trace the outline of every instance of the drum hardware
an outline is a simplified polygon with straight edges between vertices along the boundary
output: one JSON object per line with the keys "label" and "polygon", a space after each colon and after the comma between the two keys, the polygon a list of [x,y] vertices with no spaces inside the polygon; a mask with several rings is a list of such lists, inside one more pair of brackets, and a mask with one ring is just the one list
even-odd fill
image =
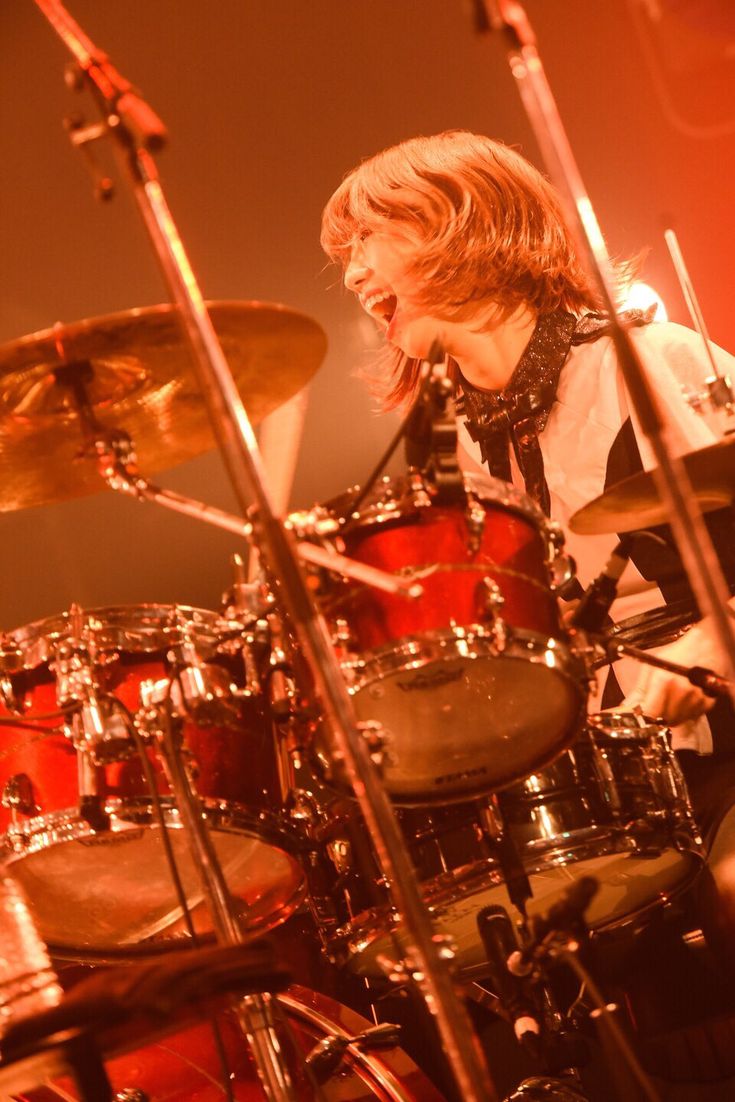
{"label": "drum hardware", "polygon": [[714,357],[708,331],[698,297],[681,249],[677,233],[670,227],[664,231],[664,237],[683,296],[686,302],[694,330],[699,334],[713,374],[704,380],[706,390],[692,393],[689,400],[695,409],[701,409],[704,403],[708,402],[715,411],[722,410],[731,418],[735,413],[735,400],[731,380],[720,371]]}
{"label": "drum hardware", "polygon": [[581,960],[580,951],[590,936],[585,914],[600,885],[595,877],[583,876],[566,889],[561,898],[543,915],[536,915],[520,925],[520,943],[516,936],[507,912],[503,907],[485,907],[477,916],[478,929],[488,957],[490,984],[497,993],[501,1010],[513,1026],[518,1041],[528,1052],[541,1074],[521,1083],[509,1099],[555,1099],[585,1102],[587,1096],[582,1087],[579,1071],[590,1060],[587,1046],[570,1026],[574,1003],[565,1013],[558,1009],[547,967],[557,961],[569,965],[593,1004],[589,1016],[597,1029],[611,1063],[622,1061],[623,1068],[614,1070],[614,1079],[623,1089],[620,1098],[639,1097],[639,1090],[651,1102],[658,1102],[658,1097],[616,1018],[617,1006],[608,1003]]}
{"label": "drum hardware", "polygon": [[[123,1102],[173,1097],[175,1093],[200,1097],[228,1096],[240,1099],[255,1097],[258,1089],[254,1071],[229,1012],[216,1007],[214,1021],[220,1031],[230,1082],[223,1082],[221,1062],[209,1023],[189,1008],[183,1017],[167,1015],[153,1026],[149,1015],[135,1014],[121,1027],[107,1027],[99,1020],[83,1037],[89,1050],[94,1044],[102,1055],[113,1094]],[[352,1044],[351,1039],[373,1028],[365,1018],[324,995],[294,985],[278,996],[285,1009],[287,1032],[295,1060],[319,1049],[321,1040],[336,1039],[324,1047],[337,1049],[343,1039],[348,1041],[341,1060],[320,1086],[301,1077],[298,1098],[341,1097],[379,1100],[383,1102],[444,1102],[437,1089],[397,1044]],[[0,1083],[5,1097],[20,1095],[29,1102],[73,1102],[84,1097],[71,1078],[71,1058],[82,1055],[83,1044],[72,1054],[54,1037],[51,1045],[25,1044],[22,1057],[16,1048],[0,1066]],[[101,1102],[99,1094],[90,1102]]]}
{"label": "drum hardware", "polygon": [[400,1037],[400,1026],[390,1023],[380,1023],[352,1036],[343,1036],[332,1033],[321,1039],[306,1056],[305,1062],[320,1083],[326,1082],[336,1071],[342,1063],[349,1048],[355,1046],[365,1051],[376,1049],[396,1047]]}
{"label": "drum hardware", "polygon": [[[460,977],[468,981],[485,975],[486,963],[474,916],[485,907],[524,905],[531,917],[561,897],[571,878],[594,876],[601,886],[591,905],[589,920],[594,937],[626,931],[647,922],[647,916],[687,888],[701,868],[702,846],[678,763],[669,746],[667,730],[635,713],[605,713],[592,717],[585,734],[550,766],[491,798],[432,808],[400,808],[398,816],[436,931],[453,943]],[[401,946],[405,937],[399,914],[390,906],[378,873],[357,862],[353,847],[365,838],[353,803],[333,798],[310,804],[306,836],[316,855],[307,872],[309,899],[326,953],[334,963],[360,975],[381,979],[387,970],[400,973]],[[502,851],[503,827],[515,845],[532,892],[510,898],[514,869]]]}
{"label": "drum hardware", "polygon": [[31,816],[40,813],[40,808],[36,801],[31,778],[25,773],[19,773],[11,776],[4,783],[0,797],[0,803],[11,811],[13,823],[17,823],[17,814]]}
{"label": "drum hardware", "polygon": [[477,497],[469,490],[466,495],[467,499],[467,504],[465,512],[465,517],[468,535],[468,552],[471,557],[475,555],[480,551],[486,518],[485,510]]}
{"label": "drum hardware", "polygon": [[[5,745],[0,784],[9,783],[0,841],[16,876],[35,899],[41,931],[56,951],[81,959],[152,937],[175,938],[185,912],[172,893],[161,847],[171,838],[183,875],[190,907],[200,898],[194,872],[181,849],[181,820],[155,753],[157,708],[170,705],[184,724],[189,767],[198,769],[197,783],[205,798],[206,813],[236,896],[241,897],[251,932],[260,932],[287,918],[301,901],[304,885],[296,830],[287,820],[273,742],[262,695],[241,687],[244,666],[239,653],[252,635],[242,625],[199,610],[146,606],[62,615],[7,634],[0,661],[13,685],[14,704],[23,718],[0,716],[3,730],[13,729]],[[103,711],[123,717],[135,755],[107,755],[102,765],[92,766],[85,742],[77,749],[60,728],[45,725],[60,717],[49,705],[56,704],[57,680],[51,668],[65,647],[71,651],[81,636],[87,647],[87,681],[93,682]],[[236,680],[233,702],[214,697],[215,713],[189,692],[189,708],[170,657],[181,658],[186,650],[189,664],[219,685]],[[155,768],[153,782],[139,771],[150,761]],[[163,807],[159,818],[155,798],[160,790]],[[139,875],[142,867],[149,871],[144,882]],[[89,823],[95,810],[101,818]],[[142,743],[150,749],[141,757]]]}
{"label": "drum hardware", "polygon": [[[649,509],[630,510],[623,524],[603,528],[607,531],[622,532],[659,523],[648,514],[657,512],[671,528],[688,580],[702,615],[710,617],[713,634],[724,656],[732,700],[735,704],[735,627],[727,614],[728,592],[724,574],[701,513],[711,507],[690,472],[695,457],[709,454],[711,447],[683,459],[672,456],[666,424],[649,375],[626,326],[618,317],[616,283],[608,250],[580,172],[540,56],[536,35],[520,0],[485,0],[486,30],[496,29],[506,37],[510,69],[553,183],[558,190],[563,215],[584,267],[610,320],[613,345],[631,404],[656,463],[647,486]],[[604,530],[594,526],[619,515],[619,501],[603,510],[605,521],[595,515],[595,502],[574,514],[568,521],[572,530],[580,534]],[[726,505],[734,501],[731,480]],[[631,483],[626,479],[619,488]]]}
{"label": "drum hardware", "polygon": [[[448,359],[440,341],[435,339],[422,366],[423,377],[412,409],[406,421],[405,436],[405,455],[409,469],[416,470],[434,490],[437,503],[445,505],[466,500],[463,474],[458,462],[455,388]],[[469,527],[471,538],[479,539],[479,534]],[[470,512],[468,522],[473,519]]]}
{"label": "drum hardware", "polygon": [[[172,787],[186,830],[189,851],[200,876],[214,928],[224,945],[242,945],[246,938],[238,918],[222,867],[205,821],[203,806],[180,751],[180,730],[176,732],[173,717],[164,709],[162,746]],[[239,996],[233,1011],[252,1053],[266,1097],[270,1099],[290,1099],[295,1097],[291,1074],[282,1058],[282,1043],[280,1039],[277,1002],[270,993]]]}
{"label": "drum hardware", "polygon": [[[111,462],[109,453],[101,458],[102,473],[110,488],[143,501],[152,502],[248,539],[253,538],[253,525],[237,516],[152,484],[126,463]],[[317,547],[307,542],[295,544],[294,553],[303,561],[355,579],[364,584],[412,599],[420,597],[423,591],[419,582],[412,578],[395,577],[360,563],[355,563],[334,550]]]}
{"label": "drum hardware", "polygon": [[[539,766],[573,738],[583,720],[581,705],[587,690],[587,673],[574,647],[568,646],[550,584],[554,568],[548,557],[561,558],[561,537],[556,529],[547,536],[545,518],[527,496],[496,480],[481,488],[469,478],[463,500],[442,506],[430,484],[413,471],[407,479],[381,481],[358,513],[351,509],[352,492],[316,509],[314,527],[326,533],[323,542],[338,540],[350,557],[395,575],[402,573],[421,580],[425,593],[420,603],[400,603],[346,581],[320,576],[314,592],[329,624],[338,657],[360,720],[380,722],[390,739],[390,760],[384,763],[385,785],[395,803],[406,806],[456,802],[513,782]],[[482,509],[486,519],[469,533],[466,519]],[[327,758],[317,731],[315,750],[320,763]],[[530,714],[543,701],[543,715]],[[294,524],[304,529],[303,515]]]}

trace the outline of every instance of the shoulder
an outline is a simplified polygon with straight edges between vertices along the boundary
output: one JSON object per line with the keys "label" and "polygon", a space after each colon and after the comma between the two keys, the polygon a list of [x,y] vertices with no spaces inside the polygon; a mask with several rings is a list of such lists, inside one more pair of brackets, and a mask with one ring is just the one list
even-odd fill
{"label": "shoulder", "polygon": [[[655,322],[629,330],[632,341],[643,357],[645,366],[657,378],[672,374],[680,385],[691,386],[701,389],[705,378],[713,373],[707,351],[699,334],[686,327],[673,322]],[[569,358],[579,366],[596,364],[601,372],[606,372],[617,367],[617,357],[613,339],[608,333],[591,342],[583,344],[572,350],[576,355]],[[718,369],[724,374],[735,375],[735,357],[710,341],[711,351]]]}

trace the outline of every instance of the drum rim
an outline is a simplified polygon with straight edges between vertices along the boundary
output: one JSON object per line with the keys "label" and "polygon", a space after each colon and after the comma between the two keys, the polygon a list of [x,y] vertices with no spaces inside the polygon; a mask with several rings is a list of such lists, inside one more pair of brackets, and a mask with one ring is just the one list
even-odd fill
{"label": "drum rim", "polygon": [[[484,888],[502,887],[505,883],[499,863],[492,858],[485,858],[441,874],[422,883],[422,895],[433,919],[439,923],[451,906],[467,901]],[[326,933],[326,948],[339,962],[351,967],[380,936],[389,936],[401,930],[391,903],[362,910],[350,921]],[[558,845],[545,853],[534,854],[534,861],[523,860],[526,875],[533,876],[558,868],[573,867],[583,861],[595,858],[636,853],[626,841],[629,836],[622,825],[606,824],[579,829],[578,834],[600,832],[576,845],[563,847],[568,854],[573,849],[575,860],[561,860],[562,847]],[[592,934],[620,928],[677,895],[686,889],[703,866],[704,854],[694,841],[682,834],[681,839],[691,845],[675,846],[673,837],[668,838],[660,853],[677,852],[691,867],[674,888],[659,891],[654,897],[636,910],[601,921],[590,927]]]}
{"label": "drum rim", "polygon": [[[401,637],[397,640],[360,653],[358,658],[342,661],[342,669],[350,674],[348,689],[351,695],[355,695],[370,685],[410,669],[419,669],[434,662],[450,661],[457,657],[473,661],[479,658],[491,658],[500,660],[504,658],[523,659],[534,664],[541,664],[576,684],[578,679],[586,685],[586,672],[583,657],[564,641],[531,629],[504,625],[503,644],[498,644],[498,635],[495,629],[478,623],[431,630]],[[405,658],[409,664],[393,665],[400,658]],[[580,696],[586,700],[587,694],[580,684]],[[553,656],[553,662],[548,661],[546,655]],[[476,653],[470,652],[472,647],[478,648]],[[457,654],[450,653],[453,646]]]}
{"label": "drum rim", "polygon": [[[241,622],[227,619],[215,611],[177,604],[143,603],[131,605],[114,605],[81,610],[83,626],[91,628],[96,650],[146,654],[160,651],[181,641],[181,627],[200,645],[207,645],[212,652],[230,637],[241,635],[246,629]],[[70,638],[72,613],[67,610],[3,633],[0,645],[0,669],[6,673],[34,669],[48,661],[58,643]],[[185,624],[179,623],[182,616]]]}
{"label": "drum rim", "polygon": [[[432,508],[457,509],[457,506],[440,506],[431,499],[428,483],[419,473],[415,475],[384,476],[371,492],[383,487],[398,491],[397,496],[365,502],[357,513],[344,514],[336,505],[344,499],[357,495],[360,487],[352,487],[315,507],[327,518],[335,523],[335,531],[339,532],[344,527],[358,529],[406,518]],[[555,527],[537,503],[527,494],[512,484],[492,476],[463,472],[464,491],[482,503],[493,504],[519,514],[543,532]],[[293,518],[304,517],[303,513],[293,513]]]}
{"label": "drum rim", "polygon": [[[43,852],[53,846],[100,836],[80,815],[78,808],[72,807],[52,811],[25,819],[20,823],[13,824],[0,834],[0,855],[9,863]],[[212,829],[254,838],[280,850],[291,859],[309,847],[300,836],[296,827],[272,811],[254,811],[235,801],[200,798]],[[152,827],[159,829],[150,797],[112,798],[105,800],[104,813],[110,816],[112,826],[109,832],[116,835]],[[171,796],[161,796],[161,802],[167,825],[174,829],[184,829]]]}

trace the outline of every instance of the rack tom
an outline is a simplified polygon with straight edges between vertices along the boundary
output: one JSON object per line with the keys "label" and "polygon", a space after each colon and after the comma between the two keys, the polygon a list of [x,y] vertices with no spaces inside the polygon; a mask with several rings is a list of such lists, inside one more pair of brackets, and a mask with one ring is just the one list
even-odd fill
{"label": "rack tom", "polygon": [[553,581],[566,562],[560,552],[561,535],[525,495],[495,479],[474,491],[469,487],[457,504],[437,504],[429,487],[418,478],[381,481],[357,513],[350,512],[350,496],[339,498],[308,517],[292,520],[294,526],[331,540],[350,557],[386,572],[419,579],[424,595],[412,601],[345,579],[323,578],[318,598],[329,623],[359,720],[378,725],[383,742],[383,776],[388,792],[398,805],[449,803],[508,785],[548,763],[574,739],[582,726],[587,686],[585,673],[561,626]]}
{"label": "rack tom", "polygon": [[[0,648],[4,706],[0,707],[0,838],[2,855],[27,893],[43,937],[59,954],[86,959],[113,954],[121,947],[167,941],[183,932],[182,907],[173,886],[155,806],[158,802],[195,926],[208,929],[199,876],[192,863],[179,814],[150,729],[152,697],[176,697],[182,707],[182,752],[205,808],[216,851],[247,930],[265,930],[289,916],[301,900],[304,882],[295,839],[284,812],[273,735],[261,693],[246,684],[244,627],[207,611],[172,606],[146,605],[65,613],[6,634]],[[151,792],[132,731],[134,721],[145,739],[156,792]]]}

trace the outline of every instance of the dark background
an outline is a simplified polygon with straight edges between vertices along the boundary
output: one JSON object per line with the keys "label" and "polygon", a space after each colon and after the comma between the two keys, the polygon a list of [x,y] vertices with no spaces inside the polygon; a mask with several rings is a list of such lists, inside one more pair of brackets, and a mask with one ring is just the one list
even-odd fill
{"label": "dark background", "polygon": [[[170,204],[207,297],[279,301],[314,316],[329,335],[329,354],[313,384],[292,503],[300,506],[327,499],[366,475],[393,430],[394,418],[376,415],[363,385],[353,374],[375,340],[370,324],[339,287],[336,272],[326,268],[317,242],[321,207],[340,179],[359,159],[408,136],[455,127],[475,129],[514,144],[539,162],[500,41],[477,37],[461,0],[153,0],[70,0],[71,13],[124,74],[139,86],[167,124],[172,141],[159,163]],[[735,230],[731,218],[735,148],[733,123],[735,31],[729,0],[674,0],[641,39],[625,0],[528,0],[527,8],[578,161],[613,254],[626,255],[650,248],[645,274],[663,296],[672,319],[688,320],[661,236],[664,215],[674,219],[714,340],[735,349],[731,291]],[[0,342],[52,325],[162,301],[166,296],[133,205],[123,186],[111,205],[96,204],[80,156],[70,148],[61,123],[63,115],[92,106],[62,85],[66,52],[31,0],[6,0],[0,7],[0,129],[3,151],[0,196],[2,287]],[[228,577],[233,538],[148,506],[104,494],[0,515],[1,628],[11,628],[60,611],[76,600],[86,607],[180,602],[214,608]],[[228,508],[234,502],[219,457],[212,452],[164,474],[162,483]]]}

